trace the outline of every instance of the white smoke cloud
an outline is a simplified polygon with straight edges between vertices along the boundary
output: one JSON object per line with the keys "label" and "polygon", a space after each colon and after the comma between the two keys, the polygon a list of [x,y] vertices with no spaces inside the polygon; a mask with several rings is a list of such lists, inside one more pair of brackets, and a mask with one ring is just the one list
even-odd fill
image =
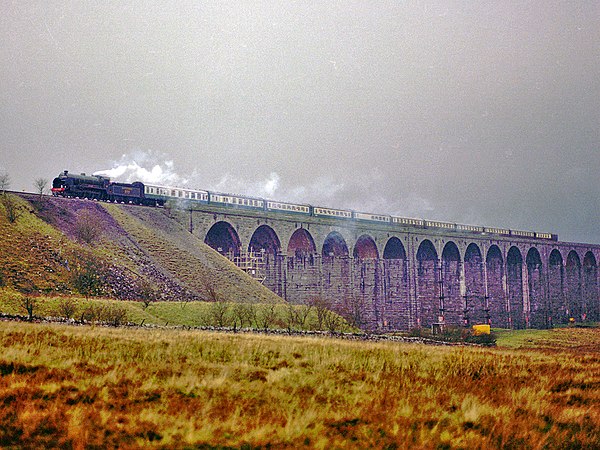
{"label": "white smoke cloud", "polygon": [[338,208],[341,206],[333,203],[346,191],[346,187],[344,183],[337,182],[331,178],[319,177],[309,184],[305,185],[289,187],[286,191],[286,196],[289,201],[302,203],[315,202],[319,203],[323,206]]}
{"label": "white smoke cloud", "polygon": [[150,151],[135,150],[135,151],[122,155],[121,160],[113,162],[113,168],[97,171],[93,174],[107,176],[114,180],[129,182],[140,181],[148,183],[171,186],[184,186],[188,184],[189,179],[178,174],[175,170],[173,161],[164,154],[160,154]]}
{"label": "white smoke cloud", "polygon": [[271,172],[266,179],[260,180],[248,180],[240,177],[236,177],[229,173],[225,173],[216,184],[212,185],[212,190],[220,192],[240,194],[249,196],[273,199],[277,195],[282,195],[278,192],[280,185],[280,175],[275,172]]}
{"label": "white smoke cloud", "polygon": [[271,172],[268,178],[264,184],[262,189],[265,194],[265,196],[269,197],[275,195],[276,192],[279,186],[280,176],[275,172]]}
{"label": "white smoke cloud", "polygon": [[150,151],[136,150],[123,155],[119,160],[112,163],[112,168],[95,172],[94,174],[107,176],[116,181],[131,182],[138,181],[167,186],[176,186],[256,197],[289,202],[316,205],[320,206],[410,217],[430,217],[437,208],[428,199],[414,193],[410,193],[392,201],[386,196],[381,195],[373,186],[380,180],[379,174],[374,173],[369,178],[369,182],[361,184],[340,182],[331,177],[318,177],[303,185],[288,184],[275,170],[262,178],[248,178],[252,175],[236,176],[228,172],[224,174],[215,182],[200,178],[195,168],[188,173],[177,172],[174,162],[167,154]]}
{"label": "white smoke cloud", "polygon": [[224,174],[217,182],[209,186],[205,186],[201,188],[220,192],[238,194],[287,202],[300,203],[309,203],[332,207],[342,207],[338,202],[348,191],[348,186],[327,177],[320,177],[305,185],[292,185],[285,182],[277,172],[271,172],[267,177],[259,180],[242,177],[237,177],[229,173]]}
{"label": "white smoke cloud", "polygon": [[400,202],[401,211],[410,211],[413,215],[417,215],[425,213],[431,213],[436,209],[430,200],[419,195],[415,193],[411,193],[404,197]]}

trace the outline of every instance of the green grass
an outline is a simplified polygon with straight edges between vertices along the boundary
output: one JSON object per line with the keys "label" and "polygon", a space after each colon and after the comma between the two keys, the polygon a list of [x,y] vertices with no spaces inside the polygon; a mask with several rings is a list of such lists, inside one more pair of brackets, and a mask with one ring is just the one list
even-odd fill
{"label": "green grass", "polygon": [[[35,298],[34,316],[41,318],[46,317],[65,317],[61,303],[68,299],[74,302],[75,308],[72,318],[79,320],[86,310],[106,307],[124,311],[121,324],[130,323],[140,325],[177,326],[197,327],[210,326],[215,327],[219,326],[258,329],[329,330],[326,323],[319,325],[316,310],[310,309],[304,322],[296,319],[297,315],[290,315],[291,312],[299,313],[307,308],[302,305],[291,305],[279,303],[217,303],[193,301],[187,302],[153,302],[146,306],[143,302],[96,298],[68,297],[49,297],[41,296]],[[10,289],[0,289],[0,312],[6,314],[26,316],[27,312],[22,304],[23,294]],[[340,317],[331,312],[326,313],[335,316],[336,331],[347,332],[356,331]],[[217,308],[224,308],[224,317],[219,321]],[[272,314],[270,321],[264,318],[266,314]],[[255,317],[247,317],[251,312]],[[240,324],[240,316],[245,318]]]}
{"label": "green grass", "polygon": [[542,339],[548,338],[552,333],[553,330],[539,330],[535,329],[521,330],[516,330],[498,329],[493,331],[497,334],[497,345],[509,348],[520,348],[531,347]]}
{"label": "green grass", "polygon": [[525,330],[494,330],[497,337],[497,346],[514,349],[527,349],[531,348],[538,349],[586,349],[595,348],[600,352],[600,342],[598,342],[598,327],[591,324],[586,327],[566,327],[544,330],[537,330],[533,329]]}
{"label": "green grass", "polygon": [[65,261],[69,261],[73,266],[79,261],[91,258],[91,250],[81,248],[59,231],[38,218],[33,212],[33,208],[30,203],[14,195],[22,211],[22,215],[13,223],[7,221],[0,206],[0,269],[0,286],[10,286],[20,290],[35,290],[45,292],[70,292],[70,274],[65,265]]}

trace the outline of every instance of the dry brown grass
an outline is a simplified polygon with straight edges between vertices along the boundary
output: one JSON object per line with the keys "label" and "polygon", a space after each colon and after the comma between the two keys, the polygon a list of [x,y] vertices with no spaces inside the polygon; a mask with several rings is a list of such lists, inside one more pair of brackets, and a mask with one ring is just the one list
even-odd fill
{"label": "dry brown grass", "polygon": [[[364,343],[311,338],[216,334],[194,331],[113,329],[15,323],[0,323],[2,354],[0,361],[0,446],[81,448],[94,447],[145,447],[180,448],[188,446],[210,446],[294,448],[406,448],[598,448],[600,444],[600,356],[597,351],[560,344],[555,350],[447,348],[389,343]],[[600,329],[585,330],[589,338],[599,341]],[[566,330],[568,341],[581,330]]]}

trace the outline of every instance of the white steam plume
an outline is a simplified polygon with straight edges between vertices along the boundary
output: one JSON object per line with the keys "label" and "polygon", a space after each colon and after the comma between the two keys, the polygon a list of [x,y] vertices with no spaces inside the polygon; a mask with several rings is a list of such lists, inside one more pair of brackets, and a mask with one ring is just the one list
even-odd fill
{"label": "white steam plume", "polygon": [[107,176],[114,180],[128,182],[138,181],[166,186],[188,187],[194,189],[206,189],[211,191],[244,195],[288,202],[308,204],[319,206],[412,217],[430,217],[436,214],[437,207],[427,198],[410,192],[398,198],[391,199],[380,193],[376,183],[380,181],[378,174],[372,174],[367,182],[352,181],[348,184],[328,177],[319,177],[304,185],[292,185],[285,183],[277,172],[272,172],[264,179],[249,179],[226,173],[216,182],[211,182],[205,177],[201,177],[195,169],[188,174],[182,175],[176,172],[174,163],[167,155],[149,151],[136,150],[122,156],[119,161],[114,161],[112,168],[95,172],[94,174]]}
{"label": "white steam plume", "polygon": [[221,192],[241,194],[249,196],[273,199],[278,193],[280,182],[280,176],[275,172],[271,172],[265,180],[259,180],[247,181],[233,176],[229,173],[224,174],[218,182],[214,185],[213,190]]}
{"label": "white steam plume", "polygon": [[188,184],[188,179],[177,174],[174,169],[174,163],[163,154],[157,154],[151,151],[146,152],[137,150],[128,154],[124,154],[119,161],[114,161],[112,169],[101,170],[94,173],[94,175],[101,175],[110,177],[112,179],[126,182],[141,181],[147,183],[151,183],[170,186],[183,186]]}

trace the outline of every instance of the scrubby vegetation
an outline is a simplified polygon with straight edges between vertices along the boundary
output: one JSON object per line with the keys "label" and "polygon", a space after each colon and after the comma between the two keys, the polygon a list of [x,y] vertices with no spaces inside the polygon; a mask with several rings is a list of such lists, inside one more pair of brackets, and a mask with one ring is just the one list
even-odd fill
{"label": "scrubby vegetation", "polygon": [[[41,195],[17,195],[0,192],[0,197],[10,199],[10,210],[0,201],[0,285],[30,295],[82,295],[86,297],[106,297],[125,300],[139,300],[150,302],[157,300],[180,300],[186,302],[201,300],[272,302],[282,301],[276,295],[234,266],[171,219],[160,208],[139,208],[73,199],[58,199]],[[215,298],[209,298],[209,291],[213,292]]]}
{"label": "scrubby vegetation", "polygon": [[18,204],[20,215],[13,223],[0,215],[0,273],[1,285],[30,295],[53,294],[70,295],[74,294],[111,296],[117,298],[132,298],[141,279],[138,275],[128,270],[123,262],[112,260],[99,249],[81,245],[68,231],[67,226],[62,230],[51,224],[50,217],[55,217],[56,221],[68,219],[69,215],[66,211],[53,206],[55,199],[45,198],[41,202],[37,196],[31,203],[13,194],[14,201]]}
{"label": "scrubby vegetation", "polygon": [[493,330],[490,334],[475,334],[472,328],[455,326],[447,326],[437,333],[433,333],[431,328],[422,327],[411,329],[408,334],[408,336],[425,338],[425,339],[451,343],[469,343],[485,345],[495,345],[497,336]]}
{"label": "scrubby vegetation", "polygon": [[234,331],[244,328],[256,330],[277,330],[296,331],[317,330],[333,332],[352,332],[357,330],[351,327],[338,315],[328,310],[322,311],[310,305],[295,305],[280,303],[226,302],[217,301],[211,302],[165,302],[157,301],[148,303],[140,301],[129,301],[100,298],[66,297],[52,297],[24,294],[11,289],[0,289],[0,314],[19,316],[27,320],[38,319],[70,319],[82,323],[105,323],[111,325],[145,325],[225,328]]}
{"label": "scrubby vegetation", "polygon": [[[598,448],[600,444],[600,357],[600,329],[571,329],[547,331],[543,337],[523,331],[499,335],[499,348],[431,347],[393,343],[364,343],[310,338],[220,334],[196,331],[94,328],[20,323],[0,323],[0,404],[0,446],[36,448],[135,447],[183,448],[196,447],[353,448]],[[519,348],[504,347],[505,342],[520,340]]]}

